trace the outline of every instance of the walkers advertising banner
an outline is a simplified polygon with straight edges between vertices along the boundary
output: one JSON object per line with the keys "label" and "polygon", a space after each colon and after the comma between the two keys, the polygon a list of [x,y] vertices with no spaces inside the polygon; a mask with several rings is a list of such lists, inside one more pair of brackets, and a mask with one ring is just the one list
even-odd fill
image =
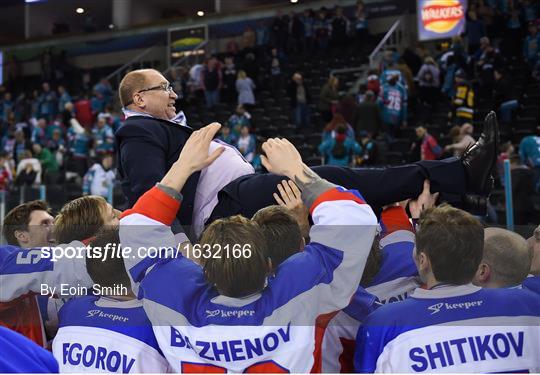
{"label": "walkers advertising banner", "polygon": [[450,38],[459,35],[465,31],[465,19],[467,7],[467,0],[417,0],[417,19],[419,40],[423,41],[428,40]]}

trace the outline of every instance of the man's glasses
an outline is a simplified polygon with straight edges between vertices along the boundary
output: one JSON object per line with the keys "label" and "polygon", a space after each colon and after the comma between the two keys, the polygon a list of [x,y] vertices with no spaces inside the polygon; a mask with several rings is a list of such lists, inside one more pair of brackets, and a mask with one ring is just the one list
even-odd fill
{"label": "man's glasses", "polygon": [[[136,92],[135,94],[139,94],[140,93],[149,91],[160,90],[165,91],[169,93],[173,92],[173,88],[170,83],[162,83],[162,84],[148,88],[143,89]],[[133,102],[132,100],[123,105],[126,107],[131,104],[133,104]]]}

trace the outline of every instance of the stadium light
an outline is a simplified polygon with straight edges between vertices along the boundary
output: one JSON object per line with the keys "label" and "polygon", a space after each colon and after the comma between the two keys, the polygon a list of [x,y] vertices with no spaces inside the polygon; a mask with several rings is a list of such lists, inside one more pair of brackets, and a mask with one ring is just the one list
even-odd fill
{"label": "stadium light", "polygon": [[205,15],[204,11],[200,10],[198,12],[197,10],[197,14],[199,17],[203,17]]}
{"label": "stadium light", "polygon": [[85,13],[84,12],[84,8],[79,7],[79,8],[76,9],[76,13],[81,14]]}
{"label": "stadium light", "polygon": [[109,24],[108,28],[110,29],[114,29],[115,25],[114,27],[114,24]]}
{"label": "stadium light", "polygon": [[298,3],[298,0],[290,0],[290,2],[294,4],[294,3]]}

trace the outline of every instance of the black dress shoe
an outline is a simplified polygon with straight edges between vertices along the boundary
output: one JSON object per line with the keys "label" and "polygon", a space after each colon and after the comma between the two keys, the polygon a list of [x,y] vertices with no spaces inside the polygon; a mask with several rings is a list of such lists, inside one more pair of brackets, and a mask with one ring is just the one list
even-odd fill
{"label": "black dress shoe", "polygon": [[487,213],[488,198],[483,196],[470,194],[467,194],[462,197],[462,209],[476,216],[480,216],[484,217]]}
{"label": "black dress shoe", "polygon": [[498,146],[499,148],[499,128],[495,112],[491,111],[485,118],[483,131],[477,142],[464,152],[461,159],[465,169],[467,189],[468,192],[483,195],[488,195],[493,187],[493,179],[492,174],[496,165]]}

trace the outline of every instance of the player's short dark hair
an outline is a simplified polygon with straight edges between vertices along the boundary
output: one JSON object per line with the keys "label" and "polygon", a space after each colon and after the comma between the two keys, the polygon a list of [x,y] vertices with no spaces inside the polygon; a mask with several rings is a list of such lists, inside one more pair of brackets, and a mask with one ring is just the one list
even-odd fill
{"label": "player's short dark hair", "polygon": [[474,276],[482,259],[484,242],[484,229],[480,221],[470,214],[462,210],[446,205],[442,205],[438,207],[428,209],[421,214],[419,225],[416,235],[416,248],[418,253],[425,253],[431,264],[433,273],[437,281],[447,283],[459,285],[470,283]]}
{"label": "player's short dark hair", "polygon": [[[216,220],[205,229],[200,240],[200,246],[210,245],[210,258],[201,258],[206,280],[211,285],[215,286],[219,293],[226,296],[236,298],[244,297],[260,291],[264,288],[268,270],[267,246],[263,232],[257,223],[238,215],[227,218]],[[250,256],[235,256],[233,248],[242,248],[247,246],[250,250]],[[215,256],[218,251],[220,256]]]}
{"label": "player's short dark hair", "polygon": [[4,236],[8,244],[18,246],[19,244],[15,234],[16,231],[27,231],[30,220],[30,217],[33,211],[45,211],[50,213],[50,208],[47,202],[40,200],[34,200],[17,206],[8,212],[4,219],[2,230]]}
{"label": "player's short dark hair", "polygon": [[[130,287],[130,280],[125,268],[124,261],[119,252],[111,250],[120,248],[119,226],[107,226],[101,228],[89,244],[90,251],[86,258],[86,265],[87,271],[93,282],[103,287],[113,287],[116,285],[124,285],[129,291]],[[105,250],[108,244],[110,244],[107,253]]]}
{"label": "player's short dark hair", "polygon": [[284,260],[300,251],[302,246],[302,235],[300,227],[297,221],[287,208],[277,205],[273,205],[261,209],[255,213],[252,220],[259,224],[267,244],[268,256],[272,261],[273,268],[277,268]]}
{"label": "player's short dark hair", "polygon": [[381,268],[383,257],[382,251],[378,237],[375,237],[369,254],[366,263],[362,276],[360,283],[361,286],[365,288],[369,286]]}

